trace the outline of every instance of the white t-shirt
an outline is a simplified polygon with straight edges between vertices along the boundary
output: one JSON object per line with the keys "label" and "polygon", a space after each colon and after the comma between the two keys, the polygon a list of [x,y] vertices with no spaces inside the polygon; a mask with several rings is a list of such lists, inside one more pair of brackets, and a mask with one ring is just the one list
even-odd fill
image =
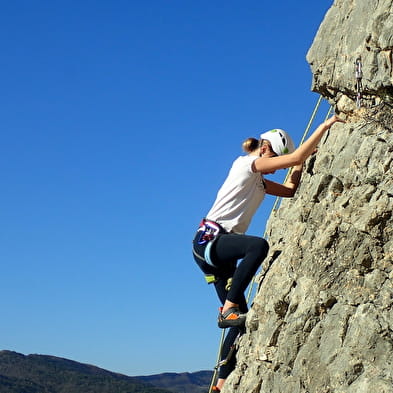
{"label": "white t-shirt", "polygon": [[244,233],[247,229],[255,212],[265,197],[265,190],[263,177],[261,173],[252,171],[252,162],[259,157],[253,156],[240,156],[234,161],[232,166],[226,179],[218,192],[216,199],[206,218],[219,223],[225,229],[230,232],[240,233]]}

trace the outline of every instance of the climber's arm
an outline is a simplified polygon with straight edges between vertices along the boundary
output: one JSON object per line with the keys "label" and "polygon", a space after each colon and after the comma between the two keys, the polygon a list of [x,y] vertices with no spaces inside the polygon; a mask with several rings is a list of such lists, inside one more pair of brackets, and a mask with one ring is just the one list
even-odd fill
{"label": "climber's arm", "polygon": [[297,189],[300,182],[302,171],[303,164],[299,164],[292,168],[287,180],[282,184],[265,179],[265,190],[267,194],[273,195],[281,197],[293,197]]}
{"label": "climber's arm", "polygon": [[252,167],[253,172],[260,172],[266,174],[271,173],[277,170],[296,166],[301,164],[314,152],[317,145],[327,130],[336,122],[344,122],[335,115],[320,124],[308,139],[294,151],[291,153],[273,157],[266,157],[262,156],[258,158],[253,162]]}

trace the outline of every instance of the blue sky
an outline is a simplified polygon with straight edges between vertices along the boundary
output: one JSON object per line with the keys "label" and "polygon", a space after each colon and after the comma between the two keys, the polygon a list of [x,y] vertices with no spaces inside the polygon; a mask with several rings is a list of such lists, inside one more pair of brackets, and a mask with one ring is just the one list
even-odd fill
{"label": "blue sky", "polygon": [[[189,372],[214,368],[220,331],[215,324],[218,304],[213,288],[207,285],[192,258],[191,241],[199,221],[208,210],[232,162],[241,153],[241,143],[246,138],[272,128],[284,128],[299,142],[318,96],[310,91],[311,73],[305,57],[320,24],[332,1],[283,2],[239,1],[151,1],[115,0],[22,1],[2,2],[0,16],[2,70],[0,168],[1,189],[0,198],[0,257],[2,273],[0,277],[0,349],[64,357],[129,375],[146,375],[164,372]],[[271,203],[269,199],[262,205],[249,230],[249,234],[263,234]],[[284,173],[270,177],[279,181]]]}

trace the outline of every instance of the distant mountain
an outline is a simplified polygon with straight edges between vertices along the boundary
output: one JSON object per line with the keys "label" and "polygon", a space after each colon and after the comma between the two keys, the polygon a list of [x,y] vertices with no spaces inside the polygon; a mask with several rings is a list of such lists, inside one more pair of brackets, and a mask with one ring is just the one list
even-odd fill
{"label": "distant mountain", "polygon": [[45,355],[24,355],[13,351],[3,350],[0,354],[0,393],[204,393],[208,392],[213,371],[201,371],[193,373],[166,373],[148,376],[132,377],[112,372],[90,365],[77,362],[62,358]]}
{"label": "distant mountain", "polygon": [[137,377],[138,379],[151,384],[158,387],[162,388],[169,389],[174,392],[179,393],[207,393],[210,386],[211,381],[213,373],[212,371],[198,371],[200,372],[188,373],[166,373],[148,376]]}
{"label": "distant mountain", "polygon": [[173,393],[176,391],[156,387],[146,382],[135,377],[131,377],[107,371],[97,367],[65,359],[52,356],[40,355],[25,355],[10,351],[0,351],[0,392],[3,393]]}

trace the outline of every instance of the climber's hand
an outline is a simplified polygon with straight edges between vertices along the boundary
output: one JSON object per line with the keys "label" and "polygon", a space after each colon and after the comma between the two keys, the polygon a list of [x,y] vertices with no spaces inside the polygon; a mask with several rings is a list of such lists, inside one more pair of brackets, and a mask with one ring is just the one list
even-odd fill
{"label": "climber's hand", "polygon": [[332,117],[325,121],[325,126],[328,128],[330,128],[334,123],[339,122],[345,123],[345,120],[340,119],[337,115],[333,115]]}

